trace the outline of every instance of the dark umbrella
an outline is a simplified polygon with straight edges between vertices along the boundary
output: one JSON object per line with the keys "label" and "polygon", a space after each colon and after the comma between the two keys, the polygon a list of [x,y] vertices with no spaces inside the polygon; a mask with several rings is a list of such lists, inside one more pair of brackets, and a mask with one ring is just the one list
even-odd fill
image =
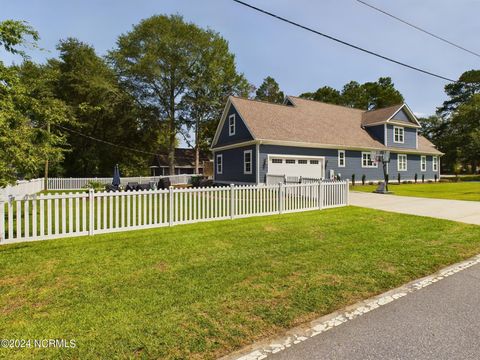
{"label": "dark umbrella", "polygon": [[120,177],[120,173],[119,168],[117,163],[114,168],[114,173],[112,183],[113,186],[119,186],[121,184]]}

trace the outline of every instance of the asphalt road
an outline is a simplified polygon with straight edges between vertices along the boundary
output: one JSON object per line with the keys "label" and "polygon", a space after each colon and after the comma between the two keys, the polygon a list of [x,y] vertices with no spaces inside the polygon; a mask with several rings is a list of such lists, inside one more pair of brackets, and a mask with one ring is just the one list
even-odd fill
{"label": "asphalt road", "polygon": [[268,357],[275,360],[314,359],[471,359],[480,359],[480,263],[453,275],[355,319]]}

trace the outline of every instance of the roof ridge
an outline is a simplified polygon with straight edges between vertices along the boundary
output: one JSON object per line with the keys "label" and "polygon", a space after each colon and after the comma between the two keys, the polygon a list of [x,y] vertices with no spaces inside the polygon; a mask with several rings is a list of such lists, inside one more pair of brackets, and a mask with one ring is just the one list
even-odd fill
{"label": "roof ridge", "polygon": [[230,95],[231,98],[233,98],[242,100],[256,102],[270,105],[274,105],[290,108],[292,107],[289,105],[276,103],[265,101],[266,100],[252,99],[248,98],[239,96]]}
{"label": "roof ridge", "polygon": [[297,99],[303,100],[305,101],[309,101],[322,104],[339,107],[346,109],[351,110],[359,111],[363,113],[368,112],[368,111],[361,109],[350,107],[344,105],[334,104],[326,102],[315,100],[304,98],[303,98],[299,96],[288,95],[287,97],[291,97]]}
{"label": "roof ridge", "polygon": [[403,103],[400,103],[398,104],[397,104],[381,108],[374,109],[372,110],[368,110],[364,112],[366,113],[370,113],[381,110],[384,110],[396,107],[402,107],[407,104]]}

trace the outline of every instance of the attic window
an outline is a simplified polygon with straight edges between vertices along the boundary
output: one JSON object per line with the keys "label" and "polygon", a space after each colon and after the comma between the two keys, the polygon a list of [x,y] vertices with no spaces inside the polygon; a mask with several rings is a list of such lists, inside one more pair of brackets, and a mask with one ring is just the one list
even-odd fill
{"label": "attic window", "polygon": [[233,114],[229,116],[229,136],[235,135],[235,114]]}

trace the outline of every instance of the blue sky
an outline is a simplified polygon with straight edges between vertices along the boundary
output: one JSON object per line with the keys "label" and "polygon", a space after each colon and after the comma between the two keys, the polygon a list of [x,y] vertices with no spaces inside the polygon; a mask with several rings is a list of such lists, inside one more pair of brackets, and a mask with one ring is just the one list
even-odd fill
{"label": "blue sky", "polygon": [[[101,56],[114,46],[117,36],[125,32],[142,19],[155,14],[181,14],[188,21],[216,30],[229,41],[231,51],[235,53],[238,69],[245,74],[249,81],[258,86],[267,75],[273,76],[287,94],[296,95],[326,85],[339,88],[352,79],[361,82],[376,80],[379,76],[391,76],[397,88],[402,92],[411,108],[419,115],[432,114],[445,98],[443,90],[445,82],[400,67],[369,56],[244,8],[230,0],[96,0],[71,1],[49,0],[38,1],[30,0],[0,0],[0,19],[19,19],[28,21],[41,35],[40,46],[48,51],[30,53],[36,62],[56,55],[55,46],[59,39],[73,36],[93,45]],[[397,59],[455,79],[466,70],[480,67],[480,59],[429,37],[372,10],[353,0],[250,0],[250,3],[355,44]],[[370,0],[371,3],[475,51],[480,51],[478,42],[480,2],[475,0],[396,0]],[[0,59],[10,64],[15,59],[0,51]]]}

